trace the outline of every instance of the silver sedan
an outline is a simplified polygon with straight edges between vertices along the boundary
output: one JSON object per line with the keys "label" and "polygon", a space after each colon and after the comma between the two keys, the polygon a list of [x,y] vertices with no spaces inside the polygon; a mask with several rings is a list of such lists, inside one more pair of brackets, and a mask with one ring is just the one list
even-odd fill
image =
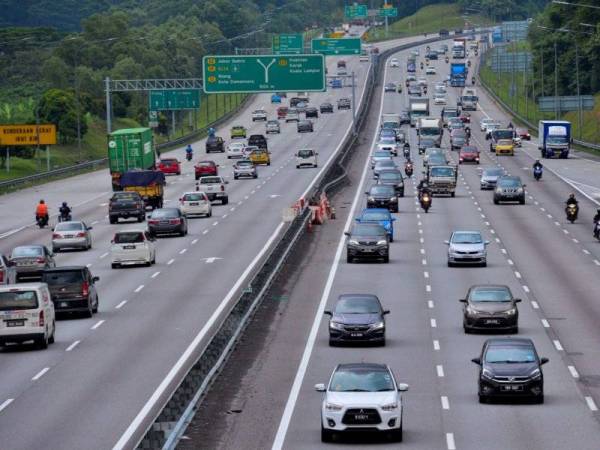
{"label": "silver sedan", "polygon": [[478,264],[484,267],[487,267],[487,246],[490,241],[484,241],[480,231],[454,231],[449,240],[445,241],[448,246],[448,267],[452,267],[456,264]]}
{"label": "silver sedan", "polygon": [[53,231],[51,244],[53,252],[58,252],[61,250],[68,248],[88,250],[92,247],[92,239],[90,231],[93,227],[88,227],[83,221],[69,221],[57,223]]}

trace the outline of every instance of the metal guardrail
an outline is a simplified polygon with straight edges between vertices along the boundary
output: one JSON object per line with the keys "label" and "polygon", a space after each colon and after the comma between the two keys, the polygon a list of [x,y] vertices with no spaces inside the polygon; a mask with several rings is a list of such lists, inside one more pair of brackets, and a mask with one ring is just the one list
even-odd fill
{"label": "metal guardrail", "polygon": [[[101,168],[107,164],[109,158],[102,158],[94,160],[31,175],[17,178],[0,182],[0,193],[4,193],[13,191],[27,185],[35,183],[39,181],[51,181],[51,180],[79,174],[85,171],[95,170]],[[218,126],[230,119],[246,106],[246,105],[253,97],[253,95],[249,95],[236,107],[224,115],[207,126],[179,138],[155,146],[157,150],[168,149],[191,141],[207,134],[209,128]]]}
{"label": "metal guardrail", "polygon": [[[481,76],[480,71],[481,67],[484,63],[486,59],[483,59],[481,64],[479,64],[477,72],[478,78],[481,85],[485,90],[494,100],[500,106],[509,114],[528,127],[533,134],[537,134],[538,124],[533,123],[514,110],[497,95],[490,86],[488,86]],[[573,143],[582,147],[596,150],[600,150],[600,144],[592,143],[575,139],[573,139]]]}

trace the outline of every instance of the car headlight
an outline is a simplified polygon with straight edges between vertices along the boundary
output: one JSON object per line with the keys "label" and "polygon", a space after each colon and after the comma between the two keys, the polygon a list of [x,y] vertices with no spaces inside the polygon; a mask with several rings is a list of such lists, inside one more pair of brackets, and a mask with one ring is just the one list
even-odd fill
{"label": "car headlight", "polygon": [[372,201],[371,202],[375,201],[375,198],[373,196],[369,196],[368,199],[368,201]]}
{"label": "car headlight", "polygon": [[325,405],[325,409],[329,411],[338,411],[342,410],[342,406],[341,405],[333,404],[335,403],[326,402]]}
{"label": "car headlight", "polygon": [[467,306],[467,312],[472,315],[477,315],[481,312],[475,309],[471,306]]}
{"label": "car headlight", "polygon": [[502,190],[501,188],[497,188],[495,192],[498,194],[502,194]]}
{"label": "car headlight", "polygon": [[329,326],[330,328],[339,330],[343,330],[344,328],[343,324],[337,322],[331,321],[330,320]]}
{"label": "car headlight", "polygon": [[381,322],[377,322],[372,325],[371,328],[375,330],[382,329],[386,326],[385,325],[383,321],[379,321]]}
{"label": "car headlight", "polygon": [[350,241],[349,239],[349,244],[352,245],[359,245],[359,242],[357,240],[351,239]]}
{"label": "car headlight", "polygon": [[482,374],[483,377],[487,379],[492,380],[493,378],[493,374],[487,369],[483,369]]}
{"label": "car headlight", "polygon": [[391,197],[389,199],[390,202],[394,202],[397,201],[397,197],[395,196]]}
{"label": "car headlight", "polygon": [[377,245],[383,245],[387,244],[387,240],[379,240],[378,242],[377,240]]}
{"label": "car headlight", "polygon": [[530,376],[532,380],[537,380],[541,379],[542,374],[539,368],[538,368],[531,372]]}
{"label": "car headlight", "polygon": [[396,402],[387,404],[381,406],[381,409],[384,411],[392,411],[397,409],[398,408],[398,404],[399,403]]}
{"label": "car headlight", "polygon": [[505,313],[505,314],[510,315],[515,315],[517,313],[517,309],[515,308],[514,308],[507,310]]}
{"label": "car headlight", "polygon": [[522,193],[523,192],[523,188],[521,187],[520,186],[517,190],[518,193]]}

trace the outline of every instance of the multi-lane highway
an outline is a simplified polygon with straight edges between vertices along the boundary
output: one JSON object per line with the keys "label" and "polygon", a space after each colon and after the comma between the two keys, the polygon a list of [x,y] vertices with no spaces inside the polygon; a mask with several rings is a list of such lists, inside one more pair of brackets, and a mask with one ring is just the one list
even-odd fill
{"label": "multi-lane highway", "polygon": [[[128,437],[163,389],[162,384],[200,333],[211,333],[215,317],[231,298],[245,274],[260,258],[271,241],[277,238],[282,226],[281,211],[307,192],[319,172],[336,151],[351,125],[351,111],[336,111],[316,119],[314,133],[298,134],[294,123],[282,124],[282,134],[269,136],[272,164],[268,167],[259,167],[257,180],[232,180],[232,162],[223,155],[204,155],[204,141],[196,142],[194,160],[213,159],[220,165],[220,173],[229,179],[229,206],[214,206],[212,218],[191,220],[187,237],[158,239],[156,266],[114,270],[110,268],[110,240],[116,230],[141,227],[145,224],[108,224],[107,204],[110,193],[110,177],[107,171],[94,172],[7,195],[2,198],[3,211],[11,211],[0,218],[0,250],[7,255],[15,246],[35,243],[50,244],[51,230],[38,230],[32,223],[33,211],[40,198],[44,198],[54,214],[59,203],[66,200],[74,207],[73,216],[93,226],[93,248],[86,252],[66,252],[56,255],[57,265],[87,265],[100,280],[98,286],[100,309],[93,319],[69,319],[57,321],[56,342],[46,351],[18,348],[4,348],[0,353],[0,445],[1,449],[59,448],[63,449],[110,448]],[[263,132],[264,124],[251,122],[250,111],[263,106],[273,118],[277,105],[269,105],[269,96],[259,94],[240,115],[216,132],[227,138],[230,125],[243,124],[252,132]],[[183,192],[194,190],[193,164],[184,162],[182,175],[168,178],[166,205],[176,205]],[[320,167],[316,169],[295,169],[295,150],[305,146],[319,150]],[[348,58],[348,70],[357,73],[357,101],[361,101],[369,63]],[[316,106],[323,102],[351,96],[350,87],[310,95],[310,102]],[[184,149],[178,149],[163,156],[184,157]],[[330,73],[335,73],[336,59],[328,63]]]}
{"label": "multi-lane highway", "polygon": [[[308,239],[301,256],[248,331],[248,336],[199,412],[180,448],[310,449],[346,447],[347,442],[322,445],[320,438],[321,393],[314,391],[314,384],[327,382],[336,363],[373,362],[389,364],[399,382],[409,383],[410,389],[404,396],[404,447],[426,449],[597,449],[600,436],[598,405],[600,401],[600,332],[597,326],[600,320],[600,245],[592,236],[592,218],[598,206],[593,196],[600,173],[599,163],[591,157],[547,161],[543,181],[534,182],[530,168],[538,153],[535,139],[517,149],[515,157],[497,157],[488,151],[489,144],[479,129],[479,120],[487,116],[508,124],[510,119],[479,89],[480,109],[471,115],[472,143],[481,149],[481,165],[461,165],[456,198],[435,197],[429,214],[423,213],[414,195],[423,160],[416,153],[416,131],[408,127],[417,176],[406,183],[407,196],[401,199],[389,264],[368,263],[346,264],[344,233],[365,204],[364,190],[374,182],[366,161],[375,141],[381,113],[397,112],[408,107],[406,94],[379,92],[361,146],[349,172],[352,185],[335,198],[339,219],[326,225]],[[479,356],[483,342],[494,334],[465,334],[462,327],[462,309],[459,301],[474,284],[501,284],[509,286],[515,297],[521,298],[518,336],[532,338],[540,355],[551,360],[544,366],[545,404],[479,404],[477,397],[477,368],[470,359]],[[331,309],[338,296],[345,293],[374,293],[391,313],[387,318],[387,342],[385,347],[329,347],[326,309]],[[456,229],[479,229],[489,242],[487,267],[447,267],[445,239]],[[520,176],[526,185],[526,204],[493,204],[491,191],[480,191],[479,178],[483,167],[503,166],[507,173]],[[574,184],[591,198],[577,192],[582,212],[574,225],[565,220],[564,203]],[[399,52],[400,68],[386,68],[384,82],[404,82],[407,51]],[[439,74],[427,76],[430,88],[449,73],[443,58],[434,63]],[[448,88],[448,105],[455,104],[461,88]],[[357,437],[361,448],[368,448],[373,441]],[[442,106],[432,106],[432,116],[439,116]],[[451,161],[458,162],[457,154],[447,151]],[[447,131],[442,146],[449,148]]]}

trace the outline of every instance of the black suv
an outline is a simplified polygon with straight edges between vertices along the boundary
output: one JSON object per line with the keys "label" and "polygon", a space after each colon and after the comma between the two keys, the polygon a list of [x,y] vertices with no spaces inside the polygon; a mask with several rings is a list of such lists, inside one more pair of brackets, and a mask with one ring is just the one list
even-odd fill
{"label": "black suv", "polygon": [[108,210],[109,208],[109,222],[113,224],[117,223],[120,218],[124,219],[137,218],[138,222],[143,222],[145,219],[145,205],[143,200],[139,193],[135,192],[115,192],[109,201]]}
{"label": "black suv", "polygon": [[305,111],[305,118],[318,118],[319,116],[319,112],[317,108],[315,107],[307,107]]}
{"label": "black suv", "polygon": [[502,176],[498,178],[494,192],[493,201],[495,205],[505,201],[517,201],[521,204],[525,204],[525,192],[524,188],[526,187],[518,176]]}
{"label": "black suv", "polygon": [[373,224],[354,224],[351,232],[345,232],[345,235],[348,236],[347,245],[347,262],[351,263],[357,258],[382,259],[384,263],[389,263],[389,236],[386,230],[381,225]]}
{"label": "black suv", "polygon": [[334,112],[334,108],[332,104],[327,102],[328,103],[322,103],[320,106],[320,113],[332,113]]}
{"label": "black suv", "polygon": [[479,403],[486,403],[494,397],[503,398],[530,397],[537,403],[544,403],[543,376],[541,366],[549,361],[546,357],[539,358],[532,340],[524,338],[494,338],[485,341],[480,357],[471,359],[474,363],[480,366],[479,372],[478,389]]}
{"label": "black suv", "polygon": [[449,35],[449,31],[446,29],[440,29],[439,32],[439,36],[442,37],[448,37]]}
{"label": "black suv", "polygon": [[382,185],[389,186],[393,187],[398,197],[404,197],[404,184],[403,177],[400,171],[396,170],[387,170],[379,173],[377,180],[377,184]]}
{"label": "black suv", "polygon": [[65,266],[45,270],[41,281],[47,284],[57,313],[66,312],[78,312],[83,313],[85,317],[90,317],[98,311],[99,302],[98,295],[95,284],[100,278],[94,275],[93,277],[88,267],[82,266]]}
{"label": "black suv", "polygon": [[398,212],[398,199],[396,191],[393,185],[381,184],[371,185],[369,190],[364,193],[367,195],[367,208],[383,208],[387,209],[391,212]]}
{"label": "black suv", "polygon": [[338,110],[347,109],[351,109],[351,102],[349,98],[340,98],[337,102],[337,108]]}
{"label": "black suv", "polygon": [[249,137],[248,142],[248,146],[255,146],[259,148],[259,149],[263,149],[268,150],[268,146],[266,137],[264,135],[260,134],[254,134]]}
{"label": "black suv", "polygon": [[333,310],[323,312],[331,317],[329,321],[329,344],[332,346],[338,343],[349,342],[361,342],[376,343],[381,345],[385,345],[385,315],[390,312],[383,309],[377,296],[369,294],[344,294],[339,296]]}
{"label": "black suv", "polygon": [[224,141],[222,137],[216,136],[211,136],[207,138],[205,146],[206,153],[219,152],[223,153],[225,152]]}

